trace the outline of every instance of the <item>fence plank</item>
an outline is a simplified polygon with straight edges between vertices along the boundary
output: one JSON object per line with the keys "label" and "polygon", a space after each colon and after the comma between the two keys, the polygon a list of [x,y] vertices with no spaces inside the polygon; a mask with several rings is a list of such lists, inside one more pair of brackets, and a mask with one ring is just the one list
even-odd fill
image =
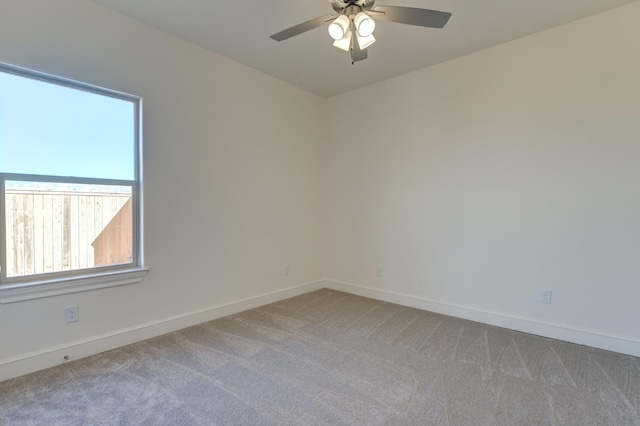
{"label": "fence plank", "polygon": [[43,196],[43,245],[42,245],[44,265],[44,272],[46,273],[54,271],[54,254],[55,250],[54,235],[54,215],[53,213],[54,197],[50,196]]}
{"label": "fence plank", "polygon": [[94,256],[94,251],[91,245],[95,238],[95,196],[87,196],[87,204],[86,208],[87,218],[87,224],[86,228],[87,232],[87,261],[88,265],[95,265]]}
{"label": "fence plank", "polygon": [[24,238],[24,275],[34,274],[34,255],[33,226],[34,217],[33,216],[33,194],[24,194],[23,199],[23,216]]}
{"label": "fence plank", "polygon": [[7,273],[7,277],[15,276],[15,239],[14,218],[14,203],[15,197],[6,194],[5,199],[6,227],[6,231],[7,247],[6,251]]}
{"label": "fence plank", "polygon": [[14,275],[24,275],[24,207],[23,205],[24,195],[20,193],[14,200],[14,219],[12,225],[14,229]]}
{"label": "fence plank", "polygon": [[52,224],[53,228],[52,238],[53,262],[53,271],[63,271],[63,258],[64,256],[62,247],[64,222],[63,221],[63,214],[64,202],[62,197],[53,197],[52,210],[53,220]]}
{"label": "fence plank", "polygon": [[80,269],[79,260],[79,234],[78,230],[79,226],[78,213],[79,196],[71,196],[69,199],[69,253],[70,269],[75,270]]}
{"label": "fence plank", "polygon": [[44,272],[44,228],[43,224],[44,218],[43,209],[44,211],[43,202],[43,195],[39,194],[34,194],[33,201],[33,252],[34,273],[38,274]]}
{"label": "fence plank", "polygon": [[87,196],[83,196],[78,198],[78,263],[80,268],[85,268],[89,267],[87,253],[90,247],[90,240],[88,242],[86,225],[87,215],[86,216]]}
{"label": "fence plank", "polygon": [[104,203],[104,199],[101,197],[95,197],[94,212],[95,210],[94,217],[94,224],[93,233],[91,237],[92,243],[96,236],[100,233],[104,226],[103,221],[104,210],[103,209]]}
{"label": "fence plank", "polygon": [[63,270],[71,270],[71,251],[72,247],[71,234],[71,203],[69,195],[64,195],[63,198],[63,243],[63,266],[62,264]]}

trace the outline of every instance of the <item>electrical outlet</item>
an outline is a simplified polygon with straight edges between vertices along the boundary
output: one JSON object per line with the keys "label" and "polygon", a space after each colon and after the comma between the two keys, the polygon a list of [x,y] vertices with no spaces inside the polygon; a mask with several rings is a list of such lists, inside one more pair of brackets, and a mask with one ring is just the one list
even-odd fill
{"label": "electrical outlet", "polygon": [[551,304],[551,299],[552,291],[549,289],[541,289],[540,292],[540,303]]}
{"label": "electrical outlet", "polygon": [[69,323],[76,322],[79,320],[79,310],[78,306],[70,306],[65,308],[65,323]]}
{"label": "electrical outlet", "polygon": [[284,274],[285,276],[289,276],[290,274],[290,266],[288,265],[287,264],[284,268]]}
{"label": "electrical outlet", "polygon": [[379,277],[383,277],[382,267],[378,266],[376,268],[376,276]]}

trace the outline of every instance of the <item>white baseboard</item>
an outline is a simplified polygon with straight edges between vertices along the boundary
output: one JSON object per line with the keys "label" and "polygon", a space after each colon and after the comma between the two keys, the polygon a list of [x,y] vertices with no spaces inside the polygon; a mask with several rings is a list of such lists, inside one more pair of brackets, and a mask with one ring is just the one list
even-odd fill
{"label": "white baseboard", "polygon": [[43,369],[61,364],[64,360],[64,356],[68,355],[70,360],[75,360],[181,329],[264,305],[319,289],[324,288],[324,281],[318,281],[299,285],[201,309],[100,335],[0,360],[0,381],[6,380]]}
{"label": "white baseboard", "polygon": [[331,280],[325,280],[325,287],[336,290],[379,300],[416,308],[437,313],[527,333],[630,355],[640,357],[640,339],[632,337],[591,330],[555,323],[551,323],[529,318],[497,312],[488,311],[471,307],[441,302],[420,297],[343,282]]}
{"label": "white baseboard", "polygon": [[640,357],[640,340],[635,338],[540,321],[528,318],[437,301],[410,295],[331,280],[323,280],[299,285],[193,311],[120,330],[0,360],[0,381],[6,380],[60,364],[67,354],[71,360],[78,359],[212,320],[323,288],[328,288],[375,299],[514,330]]}

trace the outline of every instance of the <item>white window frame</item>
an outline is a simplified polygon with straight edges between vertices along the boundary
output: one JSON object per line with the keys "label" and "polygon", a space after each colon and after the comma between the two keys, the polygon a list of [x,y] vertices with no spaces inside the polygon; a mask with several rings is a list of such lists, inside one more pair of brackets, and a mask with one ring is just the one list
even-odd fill
{"label": "white window frame", "polygon": [[[135,118],[134,137],[134,180],[122,180],[34,175],[7,173],[0,173],[0,304],[9,303],[128,284],[140,282],[148,271],[144,266],[143,256],[142,193],[142,97],[111,90],[6,64],[0,63],[0,72],[9,73],[87,92],[133,102]],[[127,264],[110,265],[67,271],[36,274],[17,277],[7,277],[7,257],[5,187],[5,181],[27,181],[69,184],[89,184],[123,186],[131,186],[132,190],[132,262]]]}

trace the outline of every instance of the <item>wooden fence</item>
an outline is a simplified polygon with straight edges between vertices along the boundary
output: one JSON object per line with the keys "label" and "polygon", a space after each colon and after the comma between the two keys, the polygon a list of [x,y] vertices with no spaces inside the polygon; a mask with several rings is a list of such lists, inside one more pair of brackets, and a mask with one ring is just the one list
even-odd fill
{"label": "wooden fence", "polygon": [[[7,229],[7,277],[73,270],[94,267],[96,263],[93,244],[96,239],[109,224],[131,197],[127,194],[115,193],[81,193],[21,189],[6,189],[5,206]],[[129,233],[131,233],[131,212],[129,208]]]}

